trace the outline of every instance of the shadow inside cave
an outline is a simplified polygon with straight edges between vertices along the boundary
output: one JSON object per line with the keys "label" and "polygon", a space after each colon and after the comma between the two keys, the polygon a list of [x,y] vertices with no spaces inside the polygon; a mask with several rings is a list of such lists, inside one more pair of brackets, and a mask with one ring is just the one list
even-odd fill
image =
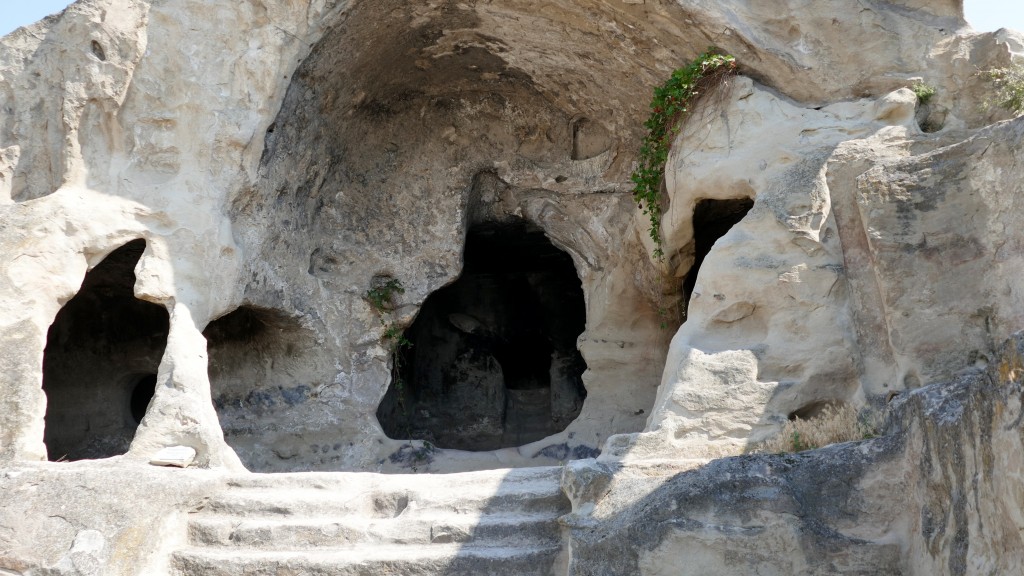
{"label": "shadow inside cave", "polygon": [[429,296],[415,321],[405,332],[403,344],[395,356],[391,384],[376,414],[384,430],[390,438],[424,440],[440,448],[476,451],[485,451],[524,445],[560,432],[579,415],[586,393],[581,377],[587,367],[576,344],[585,327],[586,315],[583,291],[571,257],[553,245],[540,228],[523,221],[507,223],[487,223],[471,227],[466,238],[463,270],[458,280]]}
{"label": "shadow inside cave", "polygon": [[75,460],[103,458],[125,454],[155,392],[157,371],[166,345],[169,329],[169,316],[164,307],[137,299],[134,295],[134,269],[145,249],[146,242],[140,239],[128,243],[112,252],[86,275],[79,291],[57,314],[48,332],[43,364],[43,388],[47,399],[44,440],[50,460]]}

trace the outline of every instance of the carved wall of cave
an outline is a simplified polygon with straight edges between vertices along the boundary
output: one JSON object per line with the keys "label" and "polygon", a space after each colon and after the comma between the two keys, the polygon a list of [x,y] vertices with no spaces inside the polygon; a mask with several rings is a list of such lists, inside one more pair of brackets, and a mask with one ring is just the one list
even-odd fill
{"label": "carved wall of cave", "polygon": [[[267,461],[276,458],[290,461],[295,457],[278,437],[289,422],[301,423],[309,420],[308,410],[316,411],[315,398],[319,383],[316,379],[316,363],[308,358],[315,345],[310,334],[295,318],[277,310],[249,305],[244,305],[210,323],[202,333],[207,340],[209,374],[213,399],[226,440],[250,470],[272,471],[277,469]],[[302,438],[300,427],[282,435],[295,438],[300,442],[316,442],[315,438]],[[293,464],[301,468],[316,462],[307,461]]]}
{"label": "carved wall of cave", "polygon": [[[244,297],[299,320],[314,342],[298,367],[279,345],[265,345],[261,366],[274,356],[274,370],[238,365],[237,376],[224,377],[211,339],[211,379],[225,434],[247,465],[258,470],[357,469],[404,470],[410,466],[400,456],[415,439],[436,439],[441,447],[475,450],[474,455],[440,453],[417,470],[453,470],[494,466],[500,450],[502,465],[546,464],[595,453],[609,434],[641,431],[652,406],[671,332],[664,311],[678,308],[679,286],[666,287],[637,238],[628,181],[630,155],[638,140],[644,107],[631,97],[624,108],[610,108],[593,69],[572,68],[580,99],[552,98],[553,77],[536,78],[511,60],[512,38],[498,38],[490,28],[509,15],[482,14],[449,1],[429,6],[389,1],[357,4],[315,44],[294,75],[279,114],[267,132],[257,185],[232,198],[231,215],[240,247],[246,255]],[[387,331],[409,329],[410,340],[421,338],[444,289],[463,273],[463,242],[474,223],[517,220],[535,223],[569,261],[577,291],[572,333],[550,351],[535,353],[566,374],[530,393],[529,386],[495,387],[506,397],[478,410],[478,422],[490,410],[507,418],[472,441],[438,437],[440,424],[413,434],[416,422],[398,414]],[[405,288],[389,311],[376,310],[363,296],[382,275],[400,281]],[[311,390],[290,406],[276,399],[274,410],[245,401],[249,390]],[[512,392],[539,414],[510,427],[507,408]],[[618,64],[606,72],[628,80],[625,90],[647,95],[650,85]],[[438,421],[453,409],[437,398],[419,411]],[[454,385],[412,377],[425,392]],[[587,27],[595,25],[583,11],[571,16]],[[416,343],[409,364],[422,364]]]}
{"label": "carved wall of cave", "polygon": [[44,440],[50,460],[77,460],[109,457],[125,453],[155,391],[156,375],[168,338],[169,320],[166,310],[161,306],[136,299],[133,292],[135,281],[134,269],[146,246],[145,240],[135,240],[117,249],[86,274],[80,290],[58,313],[48,332],[43,365],[43,389],[47,398]]}
{"label": "carved wall of cave", "polygon": [[396,356],[391,385],[376,415],[390,438],[428,440],[437,447],[479,451],[524,445],[562,431],[578,416],[587,393],[581,378],[587,366],[577,348],[577,339],[585,328],[585,297],[571,257],[551,244],[540,228],[522,222],[507,224],[492,223],[475,226],[467,234],[462,275],[455,282],[430,295],[404,337],[409,341]]}

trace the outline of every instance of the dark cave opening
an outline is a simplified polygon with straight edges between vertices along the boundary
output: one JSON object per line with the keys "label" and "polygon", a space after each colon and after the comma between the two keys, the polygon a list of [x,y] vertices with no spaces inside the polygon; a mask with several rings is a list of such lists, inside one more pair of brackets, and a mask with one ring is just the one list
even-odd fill
{"label": "dark cave opening", "polygon": [[586,393],[581,377],[587,367],[576,345],[586,321],[584,294],[571,257],[553,245],[540,228],[524,222],[483,224],[471,228],[466,237],[463,272],[457,281],[429,296],[414,323],[404,333],[410,345],[397,352],[391,385],[376,415],[389,438],[426,440],[441,448],[481,451],[524,445],[563,430],[579,415]]}
{"label": "dark cave opening", "polygon": [[818,400],[806,404],[788,414],[788,420],[794,420],[798,419],[805,420],[809,420],[817,417],[828,409],[838,410],[845,405],[843,402],[832,400]]}
{"label": "dark cave opening", "polygon": [[[298,433],[302,426],[321,413],[324,406],[317,403],[315,390],[322,382],[323,362],[332,362],[334,358],[317,356],[318,344],[311,331],[303,326],[298,316],[278,309],[250,304],[243,305],[210,322],[202,332],[207,341],[208,367],[212,398],[226,441],[238,454],[248,469],[263,472],[277,471],[267,462],[291,449],[273,444],[274,435],[282,430]],[[301,441],[308,446],[319,441],[310,436]],[[295,453],[288,453],[288,459],[295,458]],[[319,458],[329,455],[313,454]]]}
{"label": "dark cave opening", "polygon": [[169,318],[167,311],[161,306],[136,299],[134,295],[134,269],[145,249],[146,243],[141,239],[130,242],[114,251],[87,274],[78,293],[59,311],[48,332],[43,364],[43,388],[47,399],[44,440],[50,460],[78,460],[110,457],[125,453],[155,391],[156,375],[168,336]]}
{"label": "dark cave opening", "polygon": [[237,435],[251,435],[251,419],[258,416],[277,415],[283,410],[308,397],[309,386],[297,383],[303,380],[302,351],[312,346],[308,336],[295,319],[278,310],[248,305],[244,305],[213,321],[202,332],[207,341],[208,369],[214,403],[221,420],[221,424],[229,443],[235,440]]}
{"label": "dark cave opening", "polygon": [[208,349],[217,350],[231,343],[240,343],[251,342],[258,339],[272,327],[284,322],[283,318],[278,318],[279,313],[250,306],[241,306],[209,323],[202,333],[208,342]]}
{"label": "dark cave opening", "polygon": [[155,393],[157,378],[157,374],[156,373],[146,374],[138,378],[132,388],[130,399],[130,409],[133,420],[139,425],[144,417],[150,403]]}
{"label": "dark cave opening", "polygon": [[723,237],[732,227],[743,219],[753,206],[754,200],[750,198],[725,199],[724,200],[706,199],[699,200],[695,207],[692,222],[694,234],[694,261],[692,266],[683,281],[683,311],[688,310],[688,305],[695,286],[700,267],[709,253],[716,241]]}

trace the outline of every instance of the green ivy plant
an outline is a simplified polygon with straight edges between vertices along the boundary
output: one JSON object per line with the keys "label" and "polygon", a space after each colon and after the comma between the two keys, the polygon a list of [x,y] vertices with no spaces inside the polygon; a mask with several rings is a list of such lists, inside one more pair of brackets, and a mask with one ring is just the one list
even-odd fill
{"label": "green ivy plant", "polygon": [[385,275],[373,278],[371,288],[364,293],[364,298],[380,316],[380,321],[384,329],[381,339],[388,349],[392,359],[392,368],[393,382],[400,396],[400,401],[404,411],[404,403],[401,399],[401,395],[404,390],[404,382],[400,377],[401,370],[402,350],[413,346],[412,342],[406,338],[400,325],[396,323],[388,323],[385,318],[395,308],[394,297],[405,292],[404,286],[400,280]]}
{"label": "green ivy plant", "polygon": [[381,312],[392,309],[394,304],[393,299],[396,294],[401,294],[405,292],[404,286],[401,281],[395,278],[390,278],[384,277],[374,286],[369,289],[363,296],[377,312]]}
{"label": "green ivy plant", "polygon": [[918,82],[911,86],[911,88],[917,98],[919,104],[924,105],[935,95],[936,91],[935,87],[923,82]]}
{"label": "green ivy plant", "polygon": [[683,69],[677,69],[662,86],[655,88],[651,105],[651,115],[645,123],[648,133],[642,143],[638,165],[631,178],[634,184],[633,197],[650,221],[649,235],[656,245],[654,256],[660,259],[663,255],[660,232],[662,209],[659,200],[662,178],[671,145],[680,125],[701,93],[714,88],[723,77],[736,73],[736,63],[734,57],[720,53],[712,47]]}
{"label": "green ivy plant", "polygon": [[993,83],[995,90],[994,97],[984,102],[982,107],[986,109],[997,106],[1007,109],[1017,116],[1024,115],[1024,64],[1014,64],[1009,67],[992,69],[982,72],[982,75]]}

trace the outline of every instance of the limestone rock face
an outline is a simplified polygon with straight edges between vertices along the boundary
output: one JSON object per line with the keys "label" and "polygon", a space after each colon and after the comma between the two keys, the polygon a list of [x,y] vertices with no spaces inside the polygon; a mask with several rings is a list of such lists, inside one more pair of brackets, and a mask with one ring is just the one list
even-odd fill
{"label": "limestone rock face", "polygon": [[[912,116],[913,96],[902,90],[874,103],[842,104],[847,113],[864,113],[864,136],[833,144],[827,128],[807,128],[791,146],[813,147],[794,154],[783,131],[775,130],[770,151],[748,107],[758,106],[758,95],[741,91],[724,105],[735,109],[707,130],[706,148],[727,158],[714,163],[700,151],[677,163],[680,176],[668,179],[673,206],[670,217],[688,213],[674,211],[679,199],[693,207],[693,197],[755,196],[753,210],[721,239],[703,263],[689,305],[687,321],[676,335],[650,429],[671,436],[657,451],[672,446],[688,455],[717,455],[750,446],[788,417],[812,406],[834,401],[881,406],[890,396],[988,364],[995,346],[1020,328],[1018,295],[1013,280],[1020,268],[1018,252],[1006,247],[1015,235],[1011,221],[1020,181],[1011,175],[1020,163],[1021,121],[1006,122],[974,133],[966,140],[951,142],[948,136],[921,137]],[[667,233],[676,236],[683,267],[693,245],[686,216]],[[748,148],[739,134],[731,134],[729,152],[716,142],[717,134],[729,134],[726,125],[751,130]],[[729,179],[733,161],[758,164],[753,178]],[[619,453],[628,458],[633,442],[623,438]],[[834,108],[807,113],[825,119]]]}
{"label": "limestone rock face", "polygon": [[712,461],[665,461],[625,466],[586,460],[568,464],[562,480],[575,510],[564,518],[572,531],[572,574],[677,574],[683,561],[686,574],[955,574],[1016,573],[1024,564],[1019,544],[1021,484],[1010,479],[1020,472],[1021,428],[1020,367],[1024,341],[1019,333],[993,353],[989,367],[963,373],[952,380],[912,390],[893,402],[890,423],[883,437],[794,454],[736,456]]}
{"label": "limestone rock face", "polygon": [[[147,240],[137,267],[135,294],[171,311],[171,328],[150,418],[140,424],[134,451],[141,458],[167,444],[196,444],[200,462],[232,463],[236,452],[250,469],[387,469],[409,438],[386,438],[375,417],[394,365],[389,337],[406,329],[429,294],[458,277],[466,230],[496,222],[529,221],[572,257],[586,300],[586,327],[579,337],[587,395],[575,419],[549,438],[526,446],[474,454],[438,452],[429,465],[449,469],[556,460],[595,453],[608,435],[639,431],[648,417],[663,355],[687,291],[690,319],[676,340],[700,338],[705,354],[721,329],[742,335],[728,348],[752,350],[756,341],[775,340],[758,361],[759,383],[748,391],[766,406],[772,382],[789,389],[766,414],[742,424],[708,422],[697,427],[738,440],[770,434],[779,414],[799,403],[860,396],[861,370],[853,331],[829,329],[852,318],[841,261],[846,249],[818,172],[840,145],[871,138],[883,143],[917,134],[912,96],[892,89],[922,78],[939,88],[932,106],[949,132],[986,123],[974,102],[959,101],[981,88],[974,69],[1005,64],[1016,44],[1004,36],[963,34],[957,7],[870,9],[851,15],[793,6],[786,24],[752,3],[645,5],[592,2],[556,4],[538,14],[525,4],[398,6],[314,2],[300,11],[281,5],[80,2],[63,14],[5,38],[4,188],[12,238],[41,225],[10,275],[13,337],[32,343],[9,357],[11,425],[2,449],[12,457],[40,457],[40,348],[57,307],[74,293],[83,271],[131,238]],[[737,55],[747,76],[707,102],[682,133],[667,176],[666,262],[646,262],[642,220],[629,211],[628,177],[649,90],[668,70],[711,42]],[[698,200],[756,198],[754,209],[732,233],[770,238],[762,228],[784,221],[793,236],[755,256],[733,241],[742,261],[729,263],[730,235],[718,244],[695,289],[675,283],[692,267],[690,217]],[[375,310],[364,297],[377,277],[398,280],[405,289],[387,311]],[[805,302],[786,313],[812,320],[798,329],[766,318],[783,296]],[[210,326],[206,353],[199,333],[237,308],[250,325]],[[223,18],[237,22],[245,37],[213,33]],[[780,293],[743,294],[774,278]],[[662,407],[650,422],[655,429],[670,414]],[[809,334],[831,334],[826,341],[807,342]],[[731,284],[735,294],[715,290],[714,283]],[[414,31],[395,40],[387,29]]]}
{"label": "limestone rock face", "polygon": [[[1012,31],[978,34],[966,27],[960,1],[818,2],[575,0],[411,3],[394,0],[79,0],[62,13],[0,39],[0,513],[0,571],[21,574],[119,574],[359,570],[350,552],[376,538],[365,558],[378,572],[416,567],[430,573],[530,573],[668,574],[685,558],[701,573],[846,574],[1016,573],[1020,571],[1020,488],[1018,331],[1024,328],[1019,227],[1024,121],[982,105],[992,87],[977,71],[1009,65],[1024,54],[1024,37]],[[737,57],[738,73],[692,103],[667,160],[659,247],[630,191],[652,88],[711,45]],[[793,418],[814,416],[831,405],[895,415],[884,437],[792,456],[746,456]],[[467,473],[446,489],[474,494],[461,509],[445,494],[416,493],[417,479],[363,473]],[[194,470],[160,470],[148,464],[169,446],[195,452]],[[506,474],[492,469],[561,465],[573,460],[561,482],[574,507],[559,531],[553,519],[565,512],[554,468]],[[265,496],[289,490],[299,519],[281,520]],[[921,81],[937,91],[925,105],[909,88]],[[253,510],[261,517],[235,534],[229,527]],[[313,559],[287,547],[324,547]],[[247,471],[325,474],[250,476]],[[238,502],[234,488],[263,495]],[[410,507],[410,493],[437,517]]]}
{"label": "limestone rock face", "polygon": [[201,505],[210,492],[223,488],[223,477],[203,471],[160,468],[141,463],[91,462],[65,463],[58,467],[42,463],[8,464],[0,476],[1,497],[0,525],[4,526],[0,556],[0,569],[9,574],[103,575],[108,574],[168,574],[167,556],[184,541],[184,531],[179,529],[189,510]]}

